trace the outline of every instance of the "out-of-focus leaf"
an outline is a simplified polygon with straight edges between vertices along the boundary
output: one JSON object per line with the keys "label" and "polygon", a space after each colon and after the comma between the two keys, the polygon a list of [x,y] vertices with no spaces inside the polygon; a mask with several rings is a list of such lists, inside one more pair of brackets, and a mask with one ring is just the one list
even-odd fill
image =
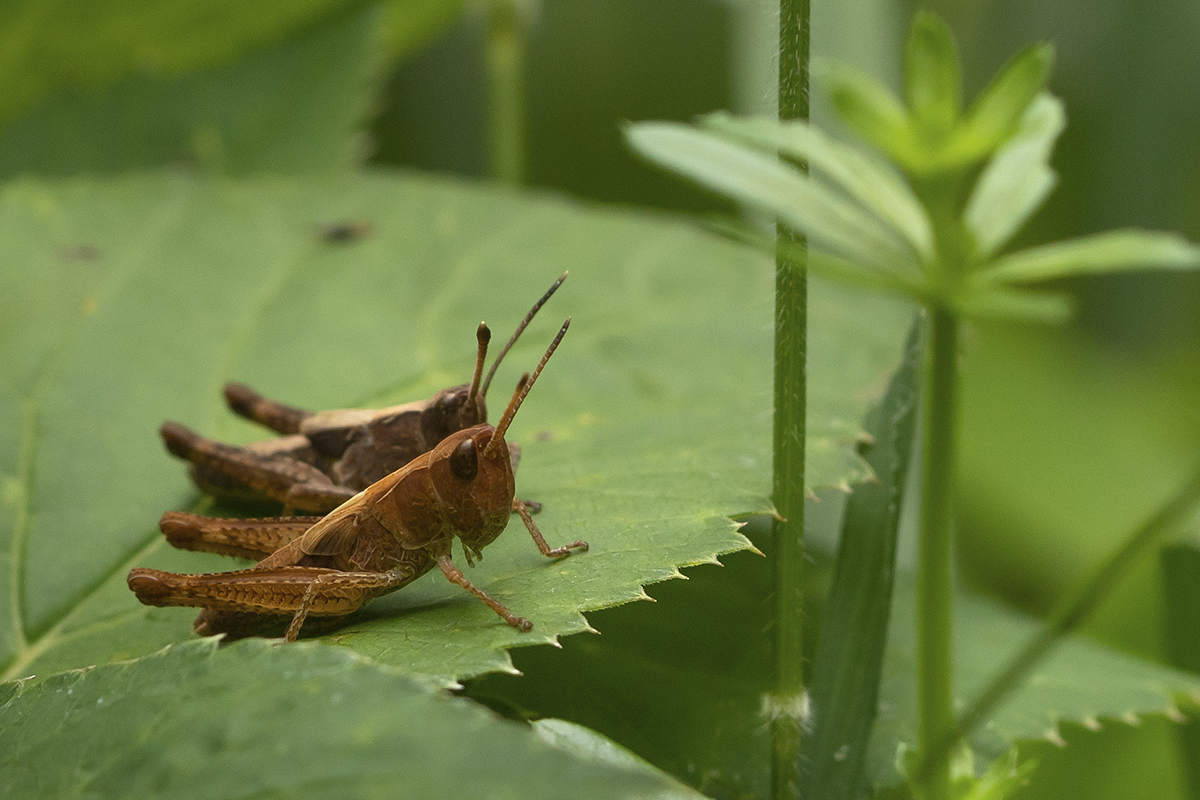
{"label": "out-of-focus leaf", "polygon": [[645,157],[723,195],[747,204],[778,218],[804,234],[815,246],[885,270],[901,270],[912,263],[906,248],[895,231],[799,171],[775,158],[688,125],[665,122],[643,122],[626,126],[626,137],[633,148]]}
{"label": "out-of-focus leaf", "polygon": [[972,275],[973,284],[980,287],[1044,280],[1084,274],[1095,274],[1129,270],[1192,269],[1200,265],[1200,247],[1175,234],[1128,229],[1123,229],[1066,240],[1023,250],[999,258],[986,269]]}
{"label": "out-of-focus leaf", "polygon": [[[0,5],[0,65],[0,123],[28,109],[40,98],[64,87],[95,88],[139,72],[147,78],[216,66],[236,59],[239,55],[300,33],[305,28],[324,24],[332,17],[363,5],[345,0],[271,0],[249,4],[228,0],[94,0],[82,4],[65,0],[12,0]],[[463,0],[388,0],[390,51],[400,57],[417,48],[457,15]]]}
{"label": "out-of-focus leaf", "polygon": [[648,783],[660,782],[669,784],[656,797],[665,800],[672,798],[695,798],[697,793],[681,784],[671,785],[673,781],[642,758],[592,730],[563,720],[543,719],[531,723],[535,733],[545,742],[557,748],[573,754],[586,761],[612,765],[623,770],[646,773]]}
{"label": "out-of-focus leaf", "polygon": [[814,61],[812,70],[817,82],[827,93],[840,117],[861,136],[906,169],[920,162],[920,156],[916,143],[916,137],[906,110],[892,93],[874,78],[861,71],[837,62]]}
{"label": "out-of-focus leaf", "polygon": [[809,691],[812,715],[804,729],[801,751],[802,796],[854,800],[866,780],[863,769],[875,716],[891,605],[900,512],[913,445],[921,367],[920,317],[912,325],[901,363],[881,403],[870,411],[866,427],[873,440],[867,458],[879,481],[858,486],[846,502],[831,588],[826,600]]}
{"label": "out-of-focus leaf", "polygon": [[[1200,550],[1194,542],[1181,542],[1165,546],[1161,551],[1160,558],[1164,597],[1163,645],[1171,664],[1194,673],[1200,671]],[[1187,784],[1194,795],[1200,788],[1200,721],[1193,713],[1177,727],[1178,739]],[[1194,698],[1188,710],[1194,712],[1196,703]]]}
{"label": "out-of-focus leaf", "polygon": [[181,74],[134,74],[103,89],[65,88],[0,129],[0,177],[28,174],[106,173],[191,162],[209,170],[231,174],[330,170],[351,165],[360,155],[359,133],[380,61],[380,9],[371,7],[292,38],[252,51],[233,63]]}
{"label": "out-of-focus leaf", "polygon": [[308,645],[281,647],[254,639],[219,650],[212,639],[183,644],[132,662],[61,674],[19,689],[0,708],[0,783],[10,797],[225,798],[259,796],[319,798],[420,797],[698,797],[672,779],[643,764],[618,764],[580,749],[559,746],[522,724],[503,720],[470,703],[446,698],[426,684],[368,663],[345,650]]}
{"label": "out-of-focus leaf", "polygon": [[0,10],[0,37],[5,43],[0,62],[0,120],[30,106],[37,98],[63,85],[98,86],[138,70],[174,73],[228,61],[243,52],[281,38],[343,4],[342,0],[302,0],[298,2],[262,2],[252,6],[229,0],[101,0],[81,4],[66,0],[11,0]]}
{"label": "out-of-focus leaf", "polygon": [[403,57],[419,49],[455,20],[461,14],[464,0],[385,0],[389,10],[387,30],[389,49],[393,57]]}
{"label": "out-of-focus leaf", "polygon": [[808,163],[811,168],[829,179],[902,234],[918,258],[927,261],[933,259],[933,244],[931,226],[927,215],[905,181],[893,168],[853,147],[835,141],[816,128],[803,121],[783,121],[767,118],[736,118],[722,112],[703,117],[702,124],[706,127],[765,150],[774,151]]}
{"label": "out-of-focus leaf", "polygon": [[905,46],[903,67],[905,100],[914,123],[927,135],[940,136],[949,131],[957,121],[961,108],[961,68],[953,36],[944,21],[935,14],[920,11],[915,15]]}
{"label": "out-of-focus leaf", "polygon": [[[971,739],[971,747],[984,758],[996,758],[1019,740],[1059,739],[1058,725],[1071,722],[1092,725],[1103,719],[1134,719],[1141,715],[1175,713],[1174,694],[1200,691],[1200,677],[1129,656],[1080,637],[1064,638],[1047,657]],[[896,780],[894,764],[896,742],[906,742],[915,747],[917,732],[915,618],[911,579],[897,581],[898,596],[894,605],[880,711],[873,737],[870,768],[874,785],[885,785]],[[975,696],[1026,642],[1041,632],[1042,623],[1007,609],[995,601],[960,592],[955,598],[954,642],[955,694],[960,703]]]}
{"label": "out-of-focus leaf", "polygon": [[[239,562],[169,549],[155,529],[160,514],[196,503],[183,466],[165,453],[156,432],[163,419],[177,420],[218,439],[247,443],[266,435],[224,409],[220,389],[226,380],[244,381],[271,397],[312,409],[380,405],[423,398],[469,378],[480,318],[504,335],[564,267],[572,276],[506,360],[493,388],[493,407],[537,360],[562,316],[575,323],[514,422],[512,438],[524,445],[517,491],[546,505],[538,524],[552,544],[587,539],[592,550],[554,563],[541,556],[518,523],[490,547],[470,578],[536,626],[531,634],[516,632],[475,599],[434,573],[371,605],[334,639],[387,662],[448,677],[510,668],[505,647],[542,642],[587,627],[581,612],[641,597],[641,586],[746,545],[729,515],[765,509],[769,476],[772,260],[673,220],[581,207],[569,202],[394,174],[340,180],[197,181],[175,174],[103,182],[11,183],[0,192],[0,419],[16,421],[0,427],[0,550],[9,566],[0,571],[0,673],[13,678],[133,657],[191,636],[191,609],[146,609],[128,592],[124,574],[135,565],[198,573],[233,568]],[[816,487],[860,480],[871,474],[853,449],[865,405],[892,357],[909,314],[906,307],[813,283],[810,349],[810,479]],[[322,241],[318,222],[369,221],[371,233],[347,244]]]}
{"label": "out-of-focus leaf", "polygon": [[998,286],[994,288],[973,292],[957,302],[956,309],[964,317],[973,319],[1026,320],[1047,323],[1061,323],[1070,318],[1073,308],[1071,298],[1063,293]]}
{"label": "out-of-focus leaf", "polygon": [[1029,47],[1014,56],[972,103],[964,119],[964,152],[959,155],[965,162],[986,154],[1014,133],[1020,120],[1036,96],[1041,93],[1048,79],[1054,60],[1054,50],[1050,44],[1038,44]]}
{"label": "out-of-focus leaf", "polygon": [[1060,100],[1043,92],[1030,106],[1016,135],[1005,144],[984,169],[973,191],[964,213],[964,218],[975,239],[978,257],[989,257],[1014,235],[1021,226],[1042,203],[1056,184],[1056,174],[1049,164],[1052,149],[1065,124],[1065,114]]}

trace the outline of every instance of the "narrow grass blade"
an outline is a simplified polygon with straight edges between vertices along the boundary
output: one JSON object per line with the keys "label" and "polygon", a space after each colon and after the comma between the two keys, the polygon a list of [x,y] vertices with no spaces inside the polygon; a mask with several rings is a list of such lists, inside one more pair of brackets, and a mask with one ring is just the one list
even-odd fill
{"label": "narrow grass blade", "polygon": [[915,322],[906,341],[904,358],[882,402],[868,414],[867,429],[875,441],[867,457],[880,482],[858,486],[847,502],[831,591],[825,611],[810,693],[811,727],[802,748],[803,796],[833,800],[854,798],[865,781],[864,766],[876,711],[891,604],[898,523],[914,435],[920,375],[919,323]]}

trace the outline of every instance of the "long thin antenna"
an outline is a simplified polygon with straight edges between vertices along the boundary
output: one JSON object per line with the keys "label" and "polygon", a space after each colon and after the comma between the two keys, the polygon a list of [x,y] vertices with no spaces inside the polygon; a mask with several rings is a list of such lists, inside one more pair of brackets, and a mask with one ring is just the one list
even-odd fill
{"label": "long thin antenna", "polygon": [[485,396],[499,364],[540,309],[555,292],[568,276],[569,271],[565,271],[534,305],[527,314],[497,356],[484,381],[480,390],[481,395]]}
{"label": "long thin antenna", "polygon": [[467,402],[472,403],[477,396],[480,388],[480,380],[491,336],[490,330],[485,322],[481,322],[477,330],[477,340],[478,344],[477,357],[468,394]]}
{"label": "long thin antenna", "polygon": [[501,418],[497,424],[490,440],[483,453],[484,458],[489,458],[496,442],[502,439],[517,411],[532,387],[538,376],[566,333],[572,320],[568,317],[551,343],[534,371],[523,375]]}

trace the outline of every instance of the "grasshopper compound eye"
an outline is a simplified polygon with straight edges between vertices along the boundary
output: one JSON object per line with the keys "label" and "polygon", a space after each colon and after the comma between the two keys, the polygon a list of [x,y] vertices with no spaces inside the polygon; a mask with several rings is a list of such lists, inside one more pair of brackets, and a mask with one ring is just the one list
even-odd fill
{"label": "grasshopper compound eye", "polygon": [[468,438],[458,445],[449,457],[450,472],[461,481],[472,481],[478,473],[478,455],[474,439]]}

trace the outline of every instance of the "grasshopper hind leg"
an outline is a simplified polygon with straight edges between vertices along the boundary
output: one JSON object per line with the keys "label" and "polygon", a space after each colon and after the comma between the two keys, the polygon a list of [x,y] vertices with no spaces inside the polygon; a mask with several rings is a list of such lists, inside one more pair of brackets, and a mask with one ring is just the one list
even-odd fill
{"label": "grasshopper hind leg", "polygon": [[224,397],[229,408],[236,414],[266,427],[278,433],[286,435],[299,433],[301,423],[314,415],[310,411],[280,403],[264,397],[243,384],[229,383],[224,388]]}

